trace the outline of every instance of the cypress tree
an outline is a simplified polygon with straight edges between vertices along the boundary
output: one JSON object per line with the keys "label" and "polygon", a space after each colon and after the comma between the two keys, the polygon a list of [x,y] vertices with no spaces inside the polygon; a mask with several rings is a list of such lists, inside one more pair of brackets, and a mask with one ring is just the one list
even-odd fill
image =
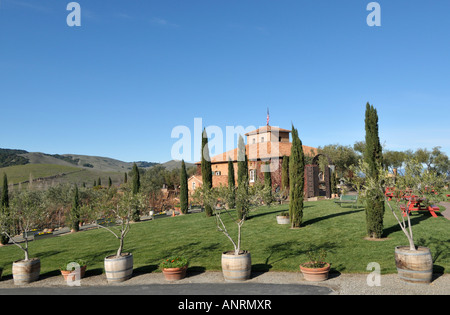
{"label": "cypress tree", "polygon": [[[208,144],[208,139],[207,134],[205,128],[202,134],[201,158],[202,179],[203,183],[202,185],[205,192],[209,192],[212,187],[212,174],[211,163]],[[212,208],[209,204],[205,204],[205,212],[207,217],[212,216],[213,212]]]}
{"label": "cypress tree", "polygon": [[[6,216],[9,216],[9,199],[8,182],[6,173],[4,173],[3,180],[2,192],[0,202],[0,211],[3,211]],[[9,239],[6,235],[2,234],[0,234],[0,243],[4,245],[8,244],[9,240]]]}
{"label": "cypress tree", "polygon": [[126,171],[124,174],[124,183],[126,184],[128,181],[128,177]]}
{"label": "cypress tree", "polygon": [[[379,137],[378,126],[378,119],[377,110],[367,102],[366,106],[365,119],[365,129],[366,133],[365,137],[366,147],[365,145],[364,159],[366,163],[368,163],[370,173],[365,175],[376,180],[377,180],[379,176],[377,165],[383,163],[382,150]],[[383,218],[385,209],[383,192],[376,190],[367,191],[366,206],[366,224],[368,237],[373,238],[381,238],[383,230]]]}
{"label": "cypress tree", "polygon": [[239,136],[238,147],[238,183],[236,203],[236,208],[238,215],[239,219],[242,219],[248,214],[249,206],[247,201],[248,197],[248,188],[249,184],[248,171],[248,159],[244,142],[242,136]]}
{"label": "cypress tree", "polygon": [[111,177],[109,177],[108,182],[108,187],[111,188],[112,186],[112,181]]}
{"label": "cypress tree", "polygon": [[79,210],[80,206],[79,201],[79,193],[77,185],[75,185],[74,197],[70,214],[71,218],[71,230],[78,233],[79,229],[80,217]]}
{"label": "cypress tree", "polygon": [[289,175],[290,191],[289,195],[290,197],[289,212],[291,223],[292,228],[299,228],[302,222],[303,216],[304,183],[304,155],[303,150],[302,143],[298,135],[298,131],[292,125],[292,143],[291,152],[289,160]]}
{"label": "cypress tree", "polygon": [[97,185],[96,179],[95,181],[94,179],[93,187],[96,187]]}
{"label": "cypress tree", "polygon": [[233,163],[231,159],[229,159],[228,162],[228,186],[230,194],[230,197],[228,203],[228,207],[233,210],[236,206],[236,199],[235,184],[235,180],[234,167]]}
{"label": "cypress tree", "polygon": [[266,162],[266,172],[264,172],[264,192],[265,190],[264,197],[264,202],[268,205],[270,205],[271,204],[273,200],[272,197],[272,181],[270,167],[270,162]]}
{"label": "cypress tree", "polygon": [[99,177],[97,182],[98,186],[101,186],[102,185],[101,178]]}
{"label": "cypress tree", "polygon": [[281,187],[283,191],[288,190],[289,188],[289,156],[283,156],[282,165],[281,183]]}
{"label": "cypress tree", "polygon": [[270,187],[271,190],[272,188],[272,183],[270,167],[270,162],[266,162],[266,166],[268,170],[269,171],[264,172],[264,183],[265,187]]}
{"label": "cypress tree", "polygon": [[9,196],[8,185],[8,181],[6,173],[4,173],[3,180],[2,194],[1,196],[0,205],[6,207],[4,208],[9,208]]}
{"label": "cypress tree", "polygon": [[181,212],[185,215],[188,211],[188,181],[186,168],[184,160],[182,160],[180,174],[180,202]]}
{"label": "cypress tree", "polygon": [[[140,187],[140,177],[139,170],[136,164],[137,163],[133,163],[132,174],[132,191],[133,195],[135,195],[139,193]],[[140,214],[139,209],[134,209],[133,213],[132,214],[132,220],[135,222],[139,222],[140,220]]]}

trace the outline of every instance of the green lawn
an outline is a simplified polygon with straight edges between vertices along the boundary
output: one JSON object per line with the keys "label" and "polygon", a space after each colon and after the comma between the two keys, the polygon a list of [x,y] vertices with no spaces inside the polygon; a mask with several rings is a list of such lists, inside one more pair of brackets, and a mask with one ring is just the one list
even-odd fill
{"label": "green lawn", "polygon": [[[304,221],[301,229],[294,230],[276,223],[276,213],[288,210],[288,205],[265,207],[261,207],[251,213],[251,217],[243,226],[243,248],[251,252],[253,270],[264,271],[298,271],[298,265],[307,259],[306,251],[311,247],[328,249],[328,259],[332,264],[332,271],[344,273],[366,272],[366,265],[372,261],[381,264],[382,273],[395,273],[394,248],[398,245],[407,245],[407,241],[390,212],[386,211],[384,228],[386,239],[382,241],[365,241],[365,214],[363,208],[338,207],[332,201],[305,202]],[[157,267],[163,258],[174,255],[184,255],[190,259],[191,270],[221,270],[221,251],[232,250],[232,245],[222,233],[216,230],[214,217],[206,218],[203,213],[161,219],[133,224],[128,237],[125,242],[125,251],[133,252],[135,272],[158,272]],[[116,253],[118,242],[107,230],[101,229],[76,233],[30,243],[30,257],[41,257],[41,275],[56,275],[60,264],[70,259],[81,258],[88,260],[88,275],[102,273],[104,256]],[[423,213],[412,215],[416,243],[431,248],[434,260],[434,269],[435,273],[450,272],[450,221],[443,217],[435,218]],[[22,252],[15,246],[0,247],[0,265],[5,268],[4,275],[10,275],[12,261],[22,259]],[[235,225],[229,225],[231,234],[236,231]]]}

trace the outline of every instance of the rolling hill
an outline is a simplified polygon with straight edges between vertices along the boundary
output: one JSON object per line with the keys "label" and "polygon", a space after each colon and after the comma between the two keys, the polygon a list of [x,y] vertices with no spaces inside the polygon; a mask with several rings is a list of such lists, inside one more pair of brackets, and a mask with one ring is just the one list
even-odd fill
{"label": "rolling hill", "polygon": [[[0,149],[0,174],[7,173],[9,183],[15,185],[28,185],[31,178],[33,184],[43,186],[58,183],[76,183],[80,185],[84,183],[90,185],[100,178],[103,183],[107,183],[110,177],[114,184],[119,184],[123,182],[125,172],[131,171],[134,162],[126,162],[106,157],[71,154],[55,155],[38,152],[29,152],[22,150]],[[140,169],[147,169],[156,165],[160,165],[169,170],[177,169],[181,167],[181,161],[176,161],[172,160],[165,163],[160,163],[140,161],[135,162]],[[191,167],[195,165],[186,163],[186,167]]]}

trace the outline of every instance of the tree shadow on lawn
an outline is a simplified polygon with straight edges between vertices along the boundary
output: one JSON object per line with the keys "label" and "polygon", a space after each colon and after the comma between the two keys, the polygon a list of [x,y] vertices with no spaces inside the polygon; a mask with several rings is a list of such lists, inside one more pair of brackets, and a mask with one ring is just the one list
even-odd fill
{"label": "tree shadow on lawn", "polygon": [[354,210],[348,211],[335,213],[320,217],[317,217],[306,221],[302,223],[301,227],[303,227],[316,223],[320,221],[329,219],[345,215],[357,213],[365,210],[363,209],[356,209]]}
{"label": "tree shadow on lawn", "polygon": [[[250,216],[245,220],[248,220],[259,217],[269,215],[278,214],[282,212],[289,212],[289,205],[286,206],[288,207],[280,209],[271,211],[270,212],[266,212],[255,214],[251,214],[251,212],[250,211]],[[313,207],[313,205],[304,205],[304,209],[308,208]]]}
{"label": "tree shadow on lawn", "polygon": [[[318,251],[321,249],[326,249],[327,252],[331,252],[337,247],[336,244],[329,242],[324,243],[318,246],[316,245],[312,245],[308,247],[302,247],[301,242],[297,241],[289,241],[287,242],[278,243],[270,246],[266,247],[266,252],[268,252],[268,256],[266,258],[264,263],[252,265],[252,271],[255,271],[255,275],[252,277],[256,277],[269,271],[273,266],[275,264],[283,260],[309,253],[308,252],[312,251]],[[299,261],[298,264],[302,263],[305,261]],[[280,256],[276,254],[281,253]]]}
{"label": "tree shadow on lawn", "polygon": [[[414,232],[414,226],[425,220],[432,218],[433,218],[430,213],[416,213],[412,215],[410,215],[410,217],[411,225]],[[390,234],[401,231],[403,230],[401,228],[395,219],[395,224],[388,228],[383,229],[383,238],[388,237]],[[407,222],[407,218],[405,216],[405,222]]]}

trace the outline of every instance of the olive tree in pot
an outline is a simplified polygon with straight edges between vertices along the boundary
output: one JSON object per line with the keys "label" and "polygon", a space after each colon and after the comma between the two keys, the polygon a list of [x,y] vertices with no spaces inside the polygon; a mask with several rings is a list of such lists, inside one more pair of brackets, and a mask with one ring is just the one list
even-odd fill
{"label": "olive tree in pot", "polygon": [[97,201],[98,215],[103,219],[111,219],[109,220],[101,220],[105,222],[115,222],[115,226],[109,226],[98,224],[98,226],[110,232],[119,242],[119,246],[115,255],[106,256],[104,260],[104,265],[107,281],[111,283],[125,281],[132,277],[133,269],[133,257],[132,253],[123,252],[124,246],[124,241],[130,230],[130,224],[133,214],[136,209],[141,209],[143,205],[143,199],[140,193],[134,194],[130,187],[124,186],[119,191],[116,187],[104,191],[102,195]]}
{"label": "olive tree in pot", "polygon": [[[13,243],[23,251],[24,259],[13,262],[12,269],[14,284],[19,285],[27,284],[35,281],[39,279],[41,263],[39,258],[29,258],[29,237],[33,229],[41,225],[42,221],[46,217],[45,213],[46,209],[43,193],[39,191],[28,190],[24,190],[14,194],[10,206],[9,213],[0,210],[0,224],[1,232],[7,236]],[[21,228],[19,232],[23,235],[24,241],[20,242],[9,234],[17,227]]]}
{"label": "olive tree in pot", "polygon": [[[379,178],[372,178],[368,177],[363,180],[359,179],[359,185],[358,192],[364,196],[364,192],[368,190],[378,189],[383,192],[386,204],[391,211],[407,239],[409,244],[406,246],[397,246],[394,251],[395,255],[395,260],[399,278],[407,282],[414,283],[422,283],[426,284],[432,282],[433,266],[433,261],[430,248],[422,246],[416,246],[411,222],[410,211],[418,201],[425,207],[432,206],[440,202],[445,200],[443,191],[446,177],[445,174],[439,174],[434,170],[429,168],[425,169],[421,163],[414,159],[411,159],[405,162],[404,174],[393,176],[379,164],[377,165],[379,174]],[[355,174],[367,174],[368,168],[367,163],[361,161],[355,170]],[[394,191],[394,198],[389,200],[385,193],[387,187]]]}
{"label": "olive tree in pot", "polygon": [[[194,196],[197,201],[201,201],[202,204],[210,206],[213,210],[214,217],[217,229],[224,234],[233,246],[234,250],[222,252],[222,270],[225,281],[230,282],[240,282],[249,279],[251,275],[251,255],[249,251],[241,250],[242,236],[242,228],[248,215],[248,211],[243,211],[243,215],[240,219],[238,214],[233,215],[234,209],[227,210],[225,205],[227,200],[229,200],[229,194],[234,193],[224,186],[215,188],[198,190]],[[246,190],[242,189],[237,189],[236,194],[236,202],[246,209],[248,209],[249,201],[249,196]],[[229,229],[229,225],[236,224],[237,230],[237,235],[233,236]],[[234,226],[232,229],[235,230]]]}

